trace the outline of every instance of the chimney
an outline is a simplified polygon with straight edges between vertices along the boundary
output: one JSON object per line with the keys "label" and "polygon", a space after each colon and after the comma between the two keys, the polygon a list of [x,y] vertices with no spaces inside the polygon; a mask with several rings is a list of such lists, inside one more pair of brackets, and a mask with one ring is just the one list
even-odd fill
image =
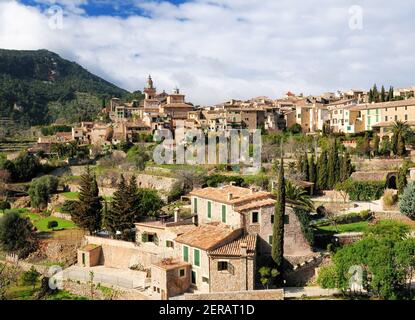
{"label": "chimney", "polygon": [[179,210],[180,210],[179,208],[175,208],[174,211],[174,221],[175,223],[179,222]]}
{"label": "chimney", "polygon": [[241,254],[242,257],[246,257],[247,255],[247,244],[248,243],[244,242],[240,244],[240,248]]}
{"label": "chimney", "polygon": [[231,201],[233,198],[233,194],[232,193],[228,193],[228,201]]}

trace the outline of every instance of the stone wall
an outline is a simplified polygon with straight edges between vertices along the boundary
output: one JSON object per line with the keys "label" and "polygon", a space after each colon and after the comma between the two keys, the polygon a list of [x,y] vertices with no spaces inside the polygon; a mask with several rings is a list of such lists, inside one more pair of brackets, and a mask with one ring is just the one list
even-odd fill
{"label": "stone wall", "polygon": [[[235,291],[254,290],[255,286],[255,281],[254,277],[255,271],[255,258],[233,258],[235,259],[224,258],[226,259],[210,257],[210,288],[211,292],[226,292]],[[218,271],[218,263],[221,261],[226,261],[231,267],[231,271],[226,270],[224,271]]]}
{"label": "stone wall", "polygon": [[98,300],[148,300],[148,297],[141,293],[136,290],[130,290],[118,288],[111,288],[111,290],[101,290],[99,286],[95,285],[91,292],[91,285],[86,283],[71,281],[64,281],[61,289],[65,290],[75,295],[86,297],[89,299]]}
{"label": "stone wall", "polygon": [[185,294],[185,300],[223,300],[227,301],[240,300],[244,301],[255,300],[284,300],[284,292],[281,288],[277,290],[268,290],[248,291],[234,292],[218,293],[196,294]]}

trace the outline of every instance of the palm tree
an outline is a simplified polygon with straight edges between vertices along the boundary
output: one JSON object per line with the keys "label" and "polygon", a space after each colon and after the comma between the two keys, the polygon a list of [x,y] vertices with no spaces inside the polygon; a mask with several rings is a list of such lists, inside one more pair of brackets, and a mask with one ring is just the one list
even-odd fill
{"label": "palm tree", "polygon": [[302,189],[296,186],[289,181],[286,181],[286,199],[294,205],[294,207],[308,211],[314,211],[314,205],[310,197],[305,190]]}

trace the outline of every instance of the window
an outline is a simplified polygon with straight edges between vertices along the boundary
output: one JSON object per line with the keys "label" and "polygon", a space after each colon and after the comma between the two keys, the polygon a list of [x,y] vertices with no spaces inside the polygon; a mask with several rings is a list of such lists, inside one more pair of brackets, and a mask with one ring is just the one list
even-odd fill
{"label": "window", "polygon": [[257,212],[252,212],[252,216],[251,218],[252,224],[258,224],[259,222],[259,213]]}
{"label": "window", "polygon": [[398,121],[398,117],[399,116],[395,115],[395,121]]}
{"label": "window", "polygon": [[207,215],[208,219],[211,219],[212,217],[212,203],[213,202],[209,201],[207,203]]}
{"label": "window", "polygon": [[388,121],[388,116],[385,116],[385,121]]}
{"label": "window", "polygon": [[202,277],[202,282],[209,284],[209,278],[205,277]]}
{"label": "window", "polygon": [[222,222],[225,223],[227,222],[227,210],[226,205],[222,205]]}
{"label": "window", "polygon": [[290,216],[286,215],[284,217],[284,224],[287,225],[289,224],[289,217]]}
{"label": "window", "polygon": [[406,113],[405,117],[405,121],[409,120],[408,119],[408,115]]}
{"label": "window", "polygon": [[200,267],[200,250],[198,249],[194,249],[194,253],[193,251],[194,257],[194,265],[198,267]]}
{"label": "window", "polygon": [[194,213],[197,214],[198,212],[197,208],[198,206],[198,199],[196,198],[194,198]]}
{"label": "window", "polygon": [[186,269],[179,269],[179,277],[181,278],[185,277],[186,273]]}
{"label": "window", "polygon": [[174,242],[169,240],[166,240],[166,247],[169,248],[174,248]]}
{"label": "window", "polygon": [[185,262],[189,262],[189,247],[185,246],[183,246],[183,259]]}
{"label": "window", "polygon": [[271,235],[269,235],[268,242],[271,246],[273,241],[273,236]]}
{"label": "window", "polygon": [[219,261],[218,264],[218,271],[227,271],[228,269],[228,262],[226,261]]}
{"label": "window", "polygon": [[271,215],[271,224],[275,224],[274,223],[275,216],[273,215]]}
{"label": "window", "polygon": [[193,285],[197,285],[196,284],[197,275],[196,272],[192,270],[191,278],[191,282]]}
{"label": "window", "polygon": [[409,109],[407,108],[409,107],[405,106],[405,111]]}

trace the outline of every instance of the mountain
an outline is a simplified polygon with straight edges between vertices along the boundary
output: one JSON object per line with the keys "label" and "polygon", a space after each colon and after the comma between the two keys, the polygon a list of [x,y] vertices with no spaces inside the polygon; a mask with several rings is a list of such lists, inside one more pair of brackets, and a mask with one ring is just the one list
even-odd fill
{"label": "mountain", "polygon": [[46,50],[30,51],[4,50],[0,48],[0,117],[8,117],[23,125],[34,125],[47,124],[60,119],[70,122],[85,121],[93,119],[102,109],[104,101],[112,97],[126,98],[132,96],[129,92],[118,87],[89,72],[78,64],[64,59],[55,53]]}

